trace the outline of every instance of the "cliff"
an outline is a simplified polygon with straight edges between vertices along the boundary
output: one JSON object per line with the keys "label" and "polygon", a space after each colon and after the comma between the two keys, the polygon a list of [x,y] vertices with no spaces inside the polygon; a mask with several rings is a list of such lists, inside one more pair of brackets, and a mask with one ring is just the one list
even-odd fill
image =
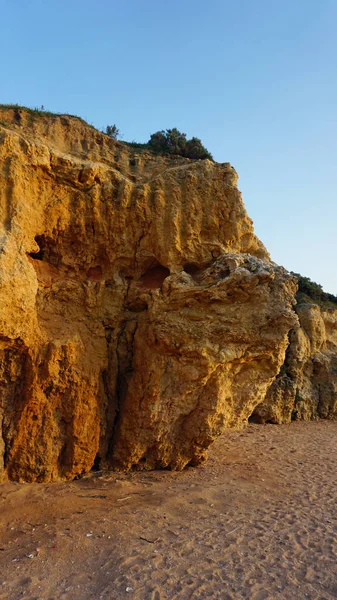
{"label": "cliff", "polygon": [[1,111],[0,137],[1,248],[0,257],[0,478],[33,481],[49,481],[73,478],[92,469],[166,468],[179,469],[202,462],[208,446],[225,428],[243,425],[262,401],[285,361],[289,333],[299,322],[293,308],[296,280],[270,260],[267,251],[256,237],[238,191],[236,171],[228,164],[156,156],[113,141],[76,118],[33,114],[19,109]]}

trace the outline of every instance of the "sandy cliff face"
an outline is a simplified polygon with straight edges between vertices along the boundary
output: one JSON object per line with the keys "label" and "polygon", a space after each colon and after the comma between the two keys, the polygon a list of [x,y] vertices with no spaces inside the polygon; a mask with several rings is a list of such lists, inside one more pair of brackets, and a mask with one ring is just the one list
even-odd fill
{"label": "sandy cliff face", "polygon": [[322,310],[319,306],[311,304],[303,304],[296,307],[300,326],[290,332],[289,337],[289,346],[287,350],[285,362],[279,374],[268,391],[264,402],[257,406],[251,419],[260,422],[288,423],[292,420],[323,418],[333,419],[337,417],[337,310],[330,309]]}
{"label": "sandy cliff face", "polygon": [[285,270],[270,262],[266,250],[256,237],[236,186],[237,174],[229,164],[156,157],[147,153],[137,154],[123,144],[116,143],[78,120],[66,117],[34,117],[20,110],[2,113],[0,132],[0,191],[1,197],[0,276],[0,478],[43,481],[72,478],[95,467],[121,469],[162,467],[179,468],[202,461],[209,444],[227,427],[243,424],[263,398],[283,363],[288,341],[288,333],[298,321],[292,307],[296,284]]}

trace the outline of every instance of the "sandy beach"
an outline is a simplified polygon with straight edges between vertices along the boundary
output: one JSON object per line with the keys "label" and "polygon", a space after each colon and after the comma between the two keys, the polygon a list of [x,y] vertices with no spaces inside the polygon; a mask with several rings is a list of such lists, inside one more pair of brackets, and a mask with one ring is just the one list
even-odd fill
{"label": "sandy beach", "polygon": [[251,425],[243,431],[227,431],[211,448],[208,461],[203,466],[178,472],[91,473],[88,477],[68,483],[44,484],[24,484],[6,483],[0,486],[0,600],[108,600],[129,598],[136,600],[184,600],[205,598],[271,600],[277,598],[284,600],[320,600],[337,598],[337,422],[320,421],[316,422],[296,422],[289,425]]}

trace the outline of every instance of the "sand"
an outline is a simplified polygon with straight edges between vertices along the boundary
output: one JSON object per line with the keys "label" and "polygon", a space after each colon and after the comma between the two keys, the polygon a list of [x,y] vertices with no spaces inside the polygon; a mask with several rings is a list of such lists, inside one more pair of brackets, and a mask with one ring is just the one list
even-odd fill
{"label": "sand", "polygon": [[319,599],[337,598],[337,422],[301,422],[288,425],[250,425],[245,431],[227,431],[212,447],[208,461],[203,466],[179,472],[94,473],[78,481],[54,484],[23,484],[7,483],[0,486],[0,599],[51,600],[110,600],[114,599],[149,600],[218,598],[224,600],[247,598],[256,600]]}

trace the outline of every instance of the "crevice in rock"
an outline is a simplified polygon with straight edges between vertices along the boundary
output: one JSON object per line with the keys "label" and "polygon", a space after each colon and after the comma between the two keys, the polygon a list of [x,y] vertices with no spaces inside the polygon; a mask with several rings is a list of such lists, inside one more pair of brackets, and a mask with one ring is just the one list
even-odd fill
{"label": "crevice in rock", "polygon": [[116,348],[117,364],[117,374],[115,394],[116,402],[116,412],[111,434],[108,449],[107,457],[110,462],[113,460],[114,445],[124,400],[126,396],[127,392],[129,377],[133,370],[134,340],[138,325],[137,320],[132,320],[128,321],[124,321],[121,325],[117,340]]}
{"label": "crevice in rock", "polygon": [[92,465],[91,471],[94,472],[98,472],[102,469],[100,469],[101,463],[101,458],[99,454],[97,454],[94,460],[93,467]]}
{"label": "crevice in rock", "polygon": [[39,247],[39,251],[37,252],[33,252],[27,254],[32,258],[32,259],[42,261],[45,259],[45,251],[46,243],[45,236],[43,235],[38,235],[34,237],[35,241]]}
{"label": "crevice in rock", "polygon": [[300,394],[298,387],[296,388],[294,404],[291,416],[291,421],[294,421],[298,420],[299,408],[299,404],[304,401],[303,400]]}
{"label": "crevice in rock", "polygon": [[3,437],[3,439],[5,448],[3,458],[3,466],[5,470],[7,466],[9,461],[9,451],[8,449],[5,441]]}
{"label": "crevice in rock", "polygon": [[134,313],[138,313],[146,311],[148,309],[148,305],[146,301],[142,299],[138,298],[135,299],[125,304],[125,308],[129,311]]}
{"label": "crevice in rock", "polygon": [[105,433],[101,438],[99,448],[100,457],[105,459],[109,454],[109,448],[114,436],[115,424],[119,408],[119,403],[117,394],[116,365],[114,362],[114,358],[116,358],[116,341],[113,328],[105,325],[105,333],[108,364],[106,369],[101,373],[101,377],[104,400],[104,407],[102,415],[102,422],[104,425]]}
{"label": "crevice in rock", "polygon": [[[277,417],[273,415],[273,403],[271,399],[273,396],[273,389],[276,394],[278,386],[282,386],[291,384],[293,380],[290,372],[289,359],[291,351],[291,337],[296,330],[292,329],[287,333],[288,345],[285,354],[284,361],[270,386],[267,390],[263,401],[256,405],[252,413],[248,419],[248,423],[261,424],[269,423],[276,424],[280,422]],[[298,412],[296,407],[298,390],[297,389],[291,416],[291,420],[297,420],[297,416]]]}
{"label": "crevice in rock", "polygon": [[9,476],[11,477],[18,466],[16,457],[12,455],[13,448],[18,431],[22,413],[29,399],[29,392],[32,381],[32,361],[27,349],[19,339],[9,341],[7,346],[5,338],[1,338],[0,342],[5,342],[5,347],[0,349],[0,361],[1,377],[4,384],[2,397],[0,403],[3,408],[3,416],[1,426],[1,434],[3,441],[4,454],[3,457],[4,466],[9,468]]}

